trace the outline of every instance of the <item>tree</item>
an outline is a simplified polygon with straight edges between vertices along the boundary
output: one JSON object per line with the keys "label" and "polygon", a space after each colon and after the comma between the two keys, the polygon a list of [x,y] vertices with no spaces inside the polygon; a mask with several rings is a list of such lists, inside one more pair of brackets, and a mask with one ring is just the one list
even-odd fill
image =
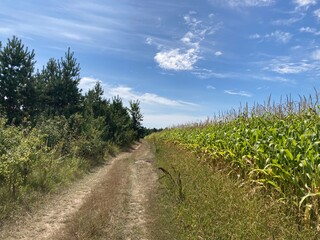
{"label": "tree", "polygon": [[132,127],[135,132],[136,136],[136,140],[138,140],[142,137],[143,133],[143,128],[141,123],[143,120],[143,116],[140,111],[140,104],[139,100],[135,100],[137,101],[130,101],[130,107],[129,111],[131,115]]}
{"label": "tree", "polygon": [[87,94],[85,95],[84,100],[84,108],[85,114],[90,114],[95,118],[103,116],[106,114],[109,103],[108,101],[102,98],[104,92],[100,83],[101,82],[97,82],[94,88],[89,90]]}
{"label": "tree", "polygon": [[14,36],[13,38],[8,40],[7,44],[3,49],[0,45],[0,106],[1,110],[6,116],[8,120],[8,124],[20,124],[24,117],[28,117],[33,111],[36,104],[35,100],[34,81],[33,76],[35,61],[34,59],[35,55],[33,50],[30,52],[27,47],[25,48],[21,40]]}
{"label": "tree", "polygon": [[54,59],[50,59],[45,67],[42,72],[42,77],[45,84],[44,94],[45,108],[44,110],[50,115],[63,115],[68,118],[73,114],[80,111],[81,107],[81,93],[78,87],[80,80],[80,66],[77,61],[74,57],[74,53],[70,51],[70,47],[65,55],[65,58],[58,61]]}
{"label": "tree", "polygon": [[63,114],[67,117],[81,110],[81,92],[78,86],[80,79],[80,69],[81,71],[80,65],[74,57],[74,53],[70,51],[70,47],[65,55],[65,59],[61,59],[61,75],[63,83],[62,96],[61,100],[61,104],[63,108]]}
{"label": "tree", "polygon": [[106,117],[106,124],[107,130],[106,128],[107,133],[106,135],[107,139],[104,140],[110,140],[120,146],[126,146],[130,144],[134,139],[134,132],[132,129],[131,123],[131,119],[127,109],[123,105],[122,99],[118,96],[112,99],[112,103],[110,104],[110,108],[109,113]]}

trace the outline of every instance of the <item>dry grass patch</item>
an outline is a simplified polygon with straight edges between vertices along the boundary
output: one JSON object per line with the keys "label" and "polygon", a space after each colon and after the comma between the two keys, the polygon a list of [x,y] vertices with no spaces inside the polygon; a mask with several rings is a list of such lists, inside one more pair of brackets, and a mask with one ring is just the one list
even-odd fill
{"label": "dry grass patch", "polygon": [[122,211],[125,211],[125,203],[126,197],[120,196],[127,193],[123,190],[129,183],[128,173],[129,169],[128,159],[124,159],[115,163],[109,171],[106,178],[97,185],[88,198],[82,206],[79,211],[74,214],[69,220],[61,233],[53,236],[53,239],[64,240],[68,240],[103,239],[119,239],[122,233],[121,233],[124,223],[125,222],[113,223],[118,217],[116,216],[123,214]]}

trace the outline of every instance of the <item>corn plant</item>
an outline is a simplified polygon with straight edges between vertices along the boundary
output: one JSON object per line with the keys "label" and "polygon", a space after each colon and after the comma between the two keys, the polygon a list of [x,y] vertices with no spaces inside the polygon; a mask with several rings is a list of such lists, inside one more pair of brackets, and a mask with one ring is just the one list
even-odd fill
{"label": "corn plant", "polygon": [[238,111],[232,111],[222,116],[216,117],[211,121],[181,126],[157,133],[158,138],[178,144],[196,153],[201,161],[212,164],[222,161],[232,166],[234,172],[253,183],[261,187],[278,199],[291,205],[297,212],[302,222],[306,225],[314,224],[319,229],[320,219],[319,213],[320,181],[320,120],[318,104],[318,94],[316,94],[315,100],[311,97],[300,97],[300,102],[294,102],[291,97],[287,97],[285,104],[271,104],[270,98],[265,105],[256,105],[249,109],[247,105]]}

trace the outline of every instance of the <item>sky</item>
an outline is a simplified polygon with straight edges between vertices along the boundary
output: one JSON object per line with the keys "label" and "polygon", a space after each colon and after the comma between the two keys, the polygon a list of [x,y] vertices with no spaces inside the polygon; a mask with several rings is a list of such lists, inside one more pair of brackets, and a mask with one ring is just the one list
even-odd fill
{"label": "sky", "polygon": [[8,39],[15,35],[30,49],[35,49],[36,69],[41,69],[50,58],[60,59],[70,47],[81,66],[81,80],[79,85],[84,94],[99,81],[104,89],[104,97],[108,99],[119,95],[127,106],[130,100],[139,100],[141,109],[144,116],[143,125],[150,128],[170,127],[180,124],[203,121],[219,113],[238,108],[247,103],[251,106],[256,103],[264,103],[270,96],[276,101],[290,94],[296,100],[302,95],[315,94],[315,89],[319,90],[320,60],[320,0],[135,0],[66,0],[62,1],[50,0],[0,0],[0,40],[4,46]]}

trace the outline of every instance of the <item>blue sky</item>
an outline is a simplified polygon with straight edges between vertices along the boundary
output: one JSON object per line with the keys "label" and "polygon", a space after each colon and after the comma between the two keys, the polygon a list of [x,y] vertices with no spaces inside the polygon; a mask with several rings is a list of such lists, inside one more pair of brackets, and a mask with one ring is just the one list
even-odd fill
{"label": "blue sky", "polygon": [[160,0],[69,0],[61,1],[49,0],[45,1],[35,0],[0,0],[0,40],[3,44],[14,35],[18,36],[29,49],[34,49],[36,54],[37,68],[41,69],[51,57],[60,58],[70,46],[82,68],[80,86],[84,92],[99,81],[103,84],[106,99],[119,94],[126,103],[130,100],[139,99],[144,117],[144,125],[148,127],[163,127],[202,120],[212,116],[220,111],[226,111],[244,104],[263,103],[271,95],[276,102],[283,96],[290,94],[297,99],[299,95],[314,94],[314,88],[319,89],[320,61],[320,0]]}

